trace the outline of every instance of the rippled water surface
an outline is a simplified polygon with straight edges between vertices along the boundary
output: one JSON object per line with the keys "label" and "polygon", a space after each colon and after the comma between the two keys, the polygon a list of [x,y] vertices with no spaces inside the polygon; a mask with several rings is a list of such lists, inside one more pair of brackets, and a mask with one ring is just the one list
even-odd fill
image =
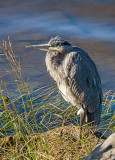
{"label": "rippled water surface", "polygon": [[[115,1],[111,0],[89,0],[85,1],[77,0],[55,0],[57,1],[49,0],[27,0],[23,1],[13,0],[9,1],[0,1],[0,41],[4,38],[6,39],[9,34],[12,43],[15,54],[20,58],[21,64],[25,78],[28,79],[30,83],[41,83],[47,85],[52,85],[53,82],[46,70],[46,68],[44,60],[45,56],[45,52],[37,50],[30,49],[26,49],[25,46],[30,44],[43,43],[47,42],[52,36],[60,35],[65,39],[69,40],[73,45],[76,45],[86,50],[95,62],[100,73],[102,81],[102,85],[104,90],[109,89],[115,90],[115,11],[114,7],[115,5]],[[1,61],[0,69],[1,71],[3,67]]]}

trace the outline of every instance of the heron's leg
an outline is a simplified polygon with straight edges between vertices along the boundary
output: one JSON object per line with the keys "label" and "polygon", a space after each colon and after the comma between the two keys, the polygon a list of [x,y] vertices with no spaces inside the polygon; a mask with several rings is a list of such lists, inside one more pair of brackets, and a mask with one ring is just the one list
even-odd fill
{"label": "heron's leg", "polygon": [[82,139],[82,127],[86,118],[87,113],[86,115],[86,109],[83,109],[82,107],[80,114],[80,139]]}
{"label": "heron's leg", "polygon": [[82,126],[84,122],[85,118],[85,112],[83,108],[82,108],[78,110],[77,115],[80,115],[80,126]]}
{"label": "heron's leg", "polygon": [[86,111],[86,109],[81,108],[81,109],[78,110],[77,115],[80,115],[80,125],[81,127],[86,119],[86,114],[87,116]]}
{"label": "heron's leg", "polygon": [[82,127],[83,124],[85,119],[85,113],[86,112],[80,114],[80,126]]}

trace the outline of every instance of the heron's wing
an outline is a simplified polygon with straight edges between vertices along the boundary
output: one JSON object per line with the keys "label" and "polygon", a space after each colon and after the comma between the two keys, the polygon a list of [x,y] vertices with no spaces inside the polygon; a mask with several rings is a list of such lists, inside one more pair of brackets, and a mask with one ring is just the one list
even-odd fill
{"label": "heron's wing", "polygon": [[85,106],[89,112],[94,112],[97,106],[99,106],[99,103],[101,103],[102,92],[101,89],[101,83],[99,75],[96,67],[94,63],[91,59],[86,52],[82,51],[74,51],[76,52],[72,52],[67,55],[63,64],[63,66],[66,77],[68,84],[71,89],[73,93],[79,100],[79,102]]}

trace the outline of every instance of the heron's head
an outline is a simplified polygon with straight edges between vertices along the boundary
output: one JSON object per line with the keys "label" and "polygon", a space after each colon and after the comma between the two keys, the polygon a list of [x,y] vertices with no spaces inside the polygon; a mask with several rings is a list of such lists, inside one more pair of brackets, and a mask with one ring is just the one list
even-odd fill
{"label": "heron's head", "polygon": [[61,37],[57,36],[55,37],[50,39],[50,41],[46,44],[34,45],[26,46],[26,48],[34,48],[46,51],[57,51],[64,54],[65,53],[71,52],[73,48],[71,44],[67,41],[62,39]]}

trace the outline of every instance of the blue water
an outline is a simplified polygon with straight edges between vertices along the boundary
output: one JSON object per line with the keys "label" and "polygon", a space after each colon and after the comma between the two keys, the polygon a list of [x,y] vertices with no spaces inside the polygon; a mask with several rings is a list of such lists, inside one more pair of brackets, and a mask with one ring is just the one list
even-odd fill
{"label": "blue water", "polygon": [[[45,57],[45,53],[37,50],[27,50],[25,47],[26,45],[40,43],[47,43],[52,36],[59,35],[68,40],[74,45],[76,45],[82,48],[87,51],[96,64],[100,74],[102,81],[102,86],[104,90],[112,89],[113,91],[115,88],[115,32],[115,11],[114,7],[115,5],[115,1],[111,0],[90,0],[86,1],[72,0],[62,1],[58,0],[54,1],[47,0],[34,0],[22,1],[24,0],[17,1],[13,0],[9,1],[8,0],[0,2],[0,39],[1,42],[4,37],[6,41],[9,34],[13,47],[13,49],[16,55],[20,60],[20,61],[25,78],[30,80],[29,83],[42,83],[45,85],[52,85],[52,81],[49,76],[46,70],[45,62],[44,61]],[[0,61],[0,63],[0,71],[4,68]],[[4,82],[7,78],[4,77]]]}
{"label": "blue water", "polygon": [[[101,40],[109,42],[115,42],[115,27],[110,24],[112,23],[106,22],[95,22],[94,20],[79,18],[80,19],[73,18],[68,20],[66,19],[61,19],[61,16],[64,16],[59,12],[53,12],[51,13],[46,15],[31,17],[33,16],[21,15],[1,16],[0,17],[0,35],[10,35],[14,33],[17,34],[15,33],[25,32],[31,30],[35,30],[35,29],[39,30],[44,34],[48,33],[49,32],[53,34],[58,34],[71,36],[72,35],[74,37],[87,39],[94,40]],[[57,17],[56,17],[58,14],[58,20]]]}

